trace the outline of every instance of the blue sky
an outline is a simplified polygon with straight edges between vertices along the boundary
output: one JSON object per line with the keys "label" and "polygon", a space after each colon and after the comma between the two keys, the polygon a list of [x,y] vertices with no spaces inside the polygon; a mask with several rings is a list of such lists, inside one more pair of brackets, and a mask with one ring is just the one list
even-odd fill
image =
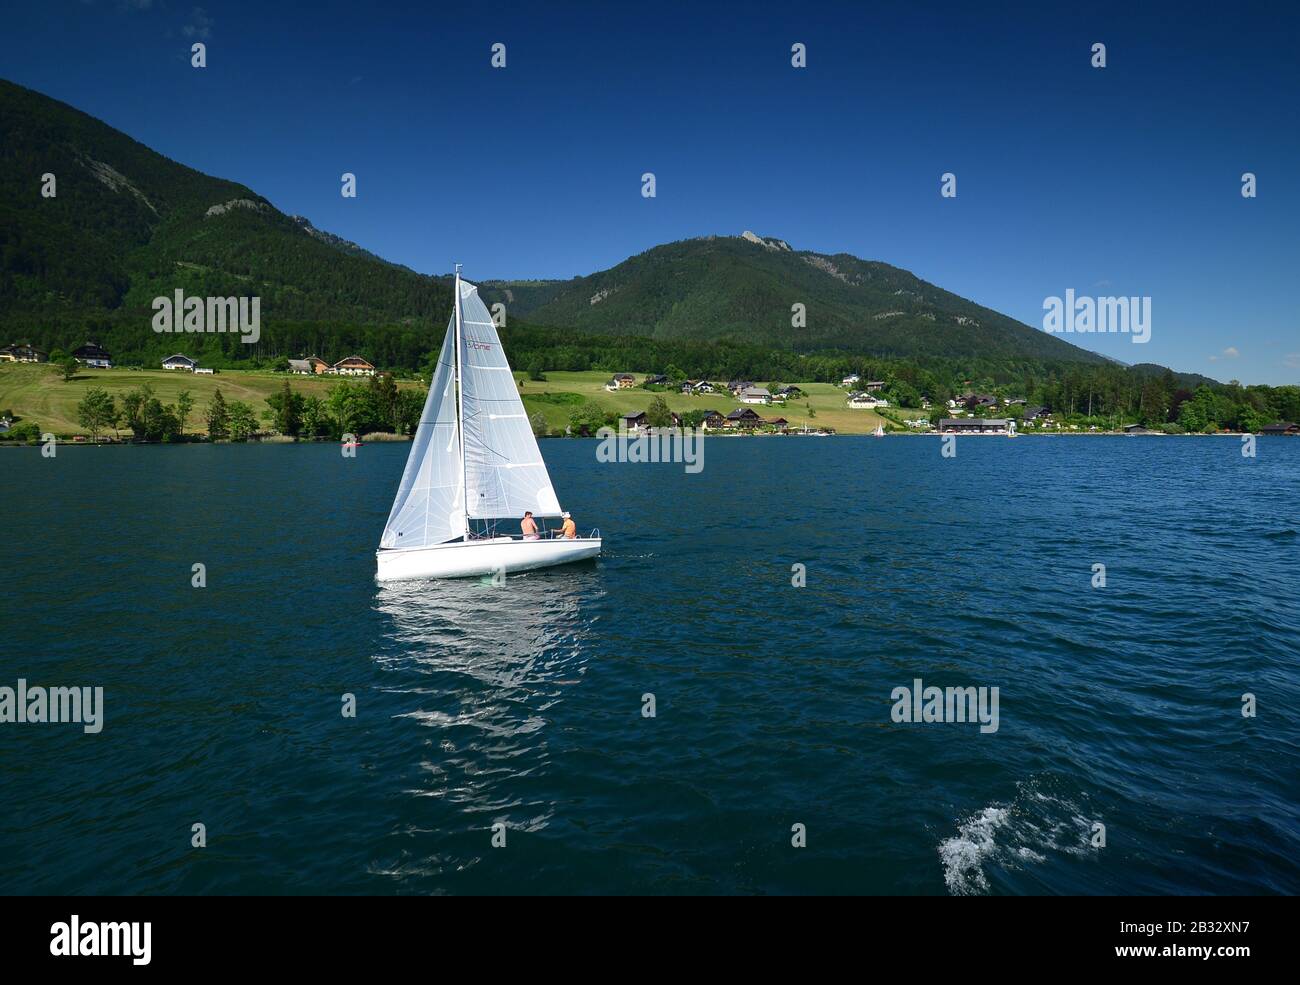
{"label": "blue sky", "polygon": [[[0,38],[0,75],[71,103],[182,163],[247,184],[283,209],[421,272],[446,272],[459,260],[469,277],[569,277],[604,268],[664,241],[748,229],[824,253],[844,252],[901,266],[941,286],[1038,327],[1044,298],[1066,293],[1152,297],[1152,341],[1136,346],[1123,335],[1066,337],[1126,362],[1151,361],[1242,382],[1300,383],[1300,310],[1295,291],[1300,260],[1299,14],[1283,5],[1115,4],[1035,5],[913,4],[591,4],[181,3],[158,0],[51,0],[10,6]],[[190,68],[189,47],[197,39],[208,45],[208,68]],[[358,198],[341,198],[339,175],[357,174]],[[957,198],[938,195],[943,172],[957,174]],[[1258,175],[1258,198],[1240,196],[1244,171]],[[1090,67],[1092,43],[1107,44],[1107,68]],[[807,45],[808,68],[791,68],[790,46]],[[641,198],[640,175],[655,172],[657,198]],[[489,66],[494,42],[506,44],[507,68]]]}

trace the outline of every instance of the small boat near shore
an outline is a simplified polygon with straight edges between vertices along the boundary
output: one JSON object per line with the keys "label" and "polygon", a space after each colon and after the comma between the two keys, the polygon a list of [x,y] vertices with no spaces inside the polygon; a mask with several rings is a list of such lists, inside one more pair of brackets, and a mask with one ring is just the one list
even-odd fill
{"label": "small boat near shore", "polygon": [[563,515],[495,326],[474,285],[461,279],[458,265],[454,288],[454,308],[406,466],[376,553],[377,581],[474,577],[537,569],[597,557],[602,543],[598,530],[585,537],[500,536],[495,530],[498,520],[521,520],[528,511],[540,522]]}

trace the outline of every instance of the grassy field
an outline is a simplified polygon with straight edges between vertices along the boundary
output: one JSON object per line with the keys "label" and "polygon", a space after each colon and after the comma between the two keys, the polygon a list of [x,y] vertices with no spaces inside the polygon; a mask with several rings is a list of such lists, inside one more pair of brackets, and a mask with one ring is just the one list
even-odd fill
{"label": "grassy field", "polygon": [[[65,383],[59,370],[47,364],[24,364],[0,363],[0,414],[10,410],[24,421],[35,421],[43,430],[62,435],[80,434],[84,432],[77,420],[77,405],[92,387],[101,387],[119,401],[126,392],[148,382],[163,404],[174,404],[181,390],[189,390],[196,405],[187,422],[186,432],[204,432],[207,409],[218,386],[227,402],[242,401],[250,405],[259,418],[267,406],[265,398],[281,387],[287,377],[296,392],[325,397],[331,385],[338,382],[338,377],[287,376],[282,373],[254,371],[225,371],[209,376],[180,371],[111,369],[107,370],[83,369],[76,377]],[[406,388],[417,384],[399,381],[399,387]]]}
{"label": "grassy field", "polygon": [[[656,396],[662,396],[670,409],[677,412],[713,409],[725,414],[742,405],[727,392],[696,396],[670,392],[655,393],[638,387],[611,393],[603,389],[611,374],[601,372],[548,372],[546,382],[524,382],[521,390],[528,413],[541,410],[551,427],[563,431],[574,405],[547,402],[541,395],[575,393],[595,402],[603,408],[621,413],[646,410]],[[847,407],[845,390],[832,384],[795,382],[808,395],[785,405],[753,406],[754,411],[766,419],[785,417],[792,426],[830,427],[843,434],[871,433],[881,423],[888,429],[895,426],[870,410],[852,410]],[[918,411],[900,411],[901,417],[924,416]],[[808,414],[809,405],[815,413],[815,418]],[[516,373],[516,379],[526,379],[520,374]]]}
{"label": "grassy field", "polygon": [[[43,430],[62,435],[82,434],[75,408],[91,387],[100,386],[119,400],[126,392],[147,382],[164,404],[174,403],[182,390],[189,390],[196,404],[187,424],[187,432],[203,431],[208,404],[219,386],[226,401],[238,400],[248,403],[259,417],[267,408],[266,399],[288,379],[296,392],[324,397],[338,377],[288,376],[267,371],[224,371],[211,377],[166,370],[84,370],[66,384],[57,369],[49,365],[0,363],[0,413],[11,411],[23,421],[35,421]],[[589,400],[606,410],[621,413],[647,409],[655,397],[661,395],[672,411],[713,409],[725,414],[741,405],[726,392],[692,397],[675,392],[656,393],[639,388],[610,393],[602,389],[610,374],[599,372],[551,372],[544,382],[528,381],[523,373],[516,373],[528,413],[541,412],[552,430],[563,431],[574,408]],[[871,410],[848,410],[843,389],[826,383],[797,383],[808,395],[787,405],[753,406],[762,418],[784,417],[794,426],[832,427],[841,434],[870,433],[880,422],[888,429],[893,426]],[[920,412],[900,411],[901,416],[920,416]],[[400,381],[401,388],[419,385]],[[808,415],[810,405],[816,417]]]}

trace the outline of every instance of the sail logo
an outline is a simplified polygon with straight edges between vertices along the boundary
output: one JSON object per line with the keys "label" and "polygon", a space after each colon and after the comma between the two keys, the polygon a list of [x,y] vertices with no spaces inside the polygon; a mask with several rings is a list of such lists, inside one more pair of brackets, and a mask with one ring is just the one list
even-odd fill
{"label": "sail logo", "polygon": [[950,687],[924,686],[920,678],[913,680],[912,687],[900,686],[893,689],[890,696],[894,703],[891,709],[891,719],[896,723],[980,723],[980,732],[984,734],[996,733],[999,728],[999,687]]}
{"label": "sail logo", "polygon": [[148,965],[151,960],[151,922],[81,922],[77,914],[73,914],[68,922],[57,922],[51,925],[50,954],[55,957],[74,956],[117,956],[130,957],[134,966]]}
{"label": "sail logo", "polygon": [[596,461],[603,463],[684,463],[686,474],[697,474],[703,470],[704,432],[702,428],[691,429],[671,428],[653,429],[635,434],[604,427],[597,430],[597,437],[601,439],[596,450]]}
{"label": "sail logo", "polygon": [[155,333],[236,333],[242,336],[241,342],[252,344],[260,340],[260,297],[186,297],[181,289],[176,289],[173,297],[160,296],[153,299],[152,307],[155,312],[151,323]]}
{"label": "sail logo", "polygon": [[1043,329],[1049,333],[1117,333],[1130,334],[1132,343],[1145,343],[1150,340],[1151,326],[1151,297],[1104,297],[1076,296],[1073,289],[1067,289],[1064,300],[1058,296],[1048,296],[1043,303]]}
{"label": "sail logo", "polygon": [[103,728],[103,687],[28,687],[26,679],[19,677],[16,688],[0,687],[0,724],[18,723],[23,724],[82,724],[84,734],[98,734]]}

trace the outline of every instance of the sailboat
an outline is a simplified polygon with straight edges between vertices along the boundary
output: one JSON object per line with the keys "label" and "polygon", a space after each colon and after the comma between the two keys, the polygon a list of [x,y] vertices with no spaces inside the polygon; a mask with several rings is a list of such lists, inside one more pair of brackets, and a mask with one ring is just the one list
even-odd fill
{"label": "sailboat", "polygon": [[885,436],[885,432],[882,425],[878,423],[876,428],[872,435],[875,437],[880,438]]}
{"label": "sailboat", "polygon": [[461,279],[457,264],[453,310],[405,468],[377,552],[377,581],[470,577],[536,569],[596,557],[602,548],[599,531],[573,539],[495,535],[495,521],[520,518],[530,510],[539,521],[563,515],[495,326],[475,286]]}

